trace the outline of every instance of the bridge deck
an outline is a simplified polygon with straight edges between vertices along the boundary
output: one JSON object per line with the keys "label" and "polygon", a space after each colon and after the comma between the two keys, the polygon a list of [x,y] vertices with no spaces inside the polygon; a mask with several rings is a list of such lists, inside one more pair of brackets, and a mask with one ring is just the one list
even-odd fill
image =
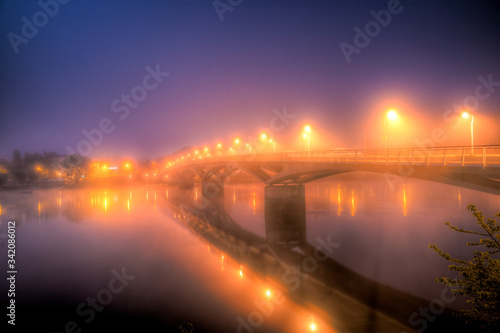
{"label": "bridge deck", "polygon": [[380,149],[344,149],[309,151],[295,152],[265,153],[216,156],[200,158],[191,160],[184,159],[179,162],[172,163],[172,167],[181,164],[185,165],[227,162],[303,162],[369,164],[392,165],[396,164],[436,166],[446,166],[489,167],[500,167],[500,145],[490,145],[488,146],[467,146],[400,148]]}

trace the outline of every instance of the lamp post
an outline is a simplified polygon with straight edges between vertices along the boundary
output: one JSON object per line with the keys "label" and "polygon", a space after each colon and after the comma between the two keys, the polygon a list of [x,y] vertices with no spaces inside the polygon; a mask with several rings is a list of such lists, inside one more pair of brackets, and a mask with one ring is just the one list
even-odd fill
{"label": "lamp post", "polygon": [[474,146],[473,133],[473,129],[474,119],[473,114],[466,111],[465,110],[462,114],[462,117],[465,119],[467,119],[470,115],[471,119],[471,124],[470,122],[471,130],[471,150],[473,155],[474,153]]}
{"label": "lamp post", "polygon": [[398,117],[397,112],[394,110],[389,110],[387,113],[383,123],[384,137],[384,147],[386,151],[387,149],[387,139],[388,141],[387,132],[387,119],[393,121],[397,119]]}
{"label": "lamp post", "polygon": [[270,139],[269,142],[273,144],[273,153],[277,152],[276,151],[276,142],[272,139]]}
{"label": "lamp post", "polygon": [[240,143],[240,139],[239,138],[235,138],[234,142],[235,144],[234,152],[233,155],[237,153],[237,150]]}
{"label": "lamp post", "polygon": [[310,151],[310,139],[311,127],[308,125],[307,124],[304,128],[303,138],[307,138],[307,150]]}

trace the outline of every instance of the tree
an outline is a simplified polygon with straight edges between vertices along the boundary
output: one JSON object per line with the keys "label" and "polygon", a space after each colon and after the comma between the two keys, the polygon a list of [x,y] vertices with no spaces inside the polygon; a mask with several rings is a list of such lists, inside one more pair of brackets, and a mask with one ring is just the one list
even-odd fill
{"label": "tree", "polygon": [[66,169],[68,175],[76,180],[78,183],[82,177],[88,170],[90,159],[87,157],[83,157],[80,155],[75,154],[66,156],[61,166]]}
{"label": "tree", "polygon": [[10,171],[16,181],[20,183],[24,183],[26,179],[26,176],[23,165],[23,161],[20,153],[19,150],[14,150],[13,155],[13,160],[11,165],[12,169]]}
{"label": "tree", "polygon": [[[448,222],[445,223],[449,228],[457,232],[481,236],[476,242],[468,242],[465,246],[476,247],[481,247],[481,250],[474,250],[472,260],[453,259],[449,254],[438,248],[436,244],[428,246],[450,263],[448,267],[450,270],[458,273],[458,278],[441,277],[436,280],[450,287],[455,295],[462,296],[468,296],[467,302],[471,303],[471,309],[465,309],[460,313],[468,318],[468,322],[481,320],[484,326],[491,328],[500,326],[500,259],[493,256],[500,253],[500,227],[496,220],[489,218],[485,220],[483,213],[477,209],[475,205],[469,204],[468,209],[476,219],[476,223],[481,227],[482,231],[469,231],[452,225]],[[494,216],[500,217],[500,212]]]}

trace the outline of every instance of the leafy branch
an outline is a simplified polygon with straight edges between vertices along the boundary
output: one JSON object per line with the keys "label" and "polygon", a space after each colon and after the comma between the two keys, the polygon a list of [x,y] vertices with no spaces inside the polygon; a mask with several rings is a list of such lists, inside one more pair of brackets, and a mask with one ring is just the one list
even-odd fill
{"label": "leafy branch", "polygon": [[[476,223],[481,227],[482,231],[469,231],[452,225],[448,222],[445,223],[450,229],[458,232],[480,236],[482,237],[474,242],[467,242],[465,246],[476,247],[484,247],[479,250],[474,250],[472,260],[466,260],[453,258],[447,253],[439,248],[436,244],[428,246],[445,259],[451,264],[447,267],[451,270],[458,273],[458,278],[441,277],[436,280],[450,287],[455,295],[460,296],[468,296],[467,302],[472,304],[471,309],[463,309],[461,313],[471,321],[481,320],[485,326],[494,327],[500,326],[500,259],[491,257],[500,252],[500,226],[495,219],[485,219],[483,213],[477,209],[475,205],[469,204],[467,208],[476,219]],[[500,217],[500,212],[494,216]]]}

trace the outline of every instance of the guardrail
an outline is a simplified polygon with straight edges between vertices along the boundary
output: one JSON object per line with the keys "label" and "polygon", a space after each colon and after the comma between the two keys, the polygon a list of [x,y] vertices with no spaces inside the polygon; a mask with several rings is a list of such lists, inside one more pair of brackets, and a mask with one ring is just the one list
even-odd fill
{"label": "guardrail", "polygon": [[189,164],[204,162],[240,161],[242,160],[254,162],[309,162],[339,164],[371,164],[404,165],[449,166],[470,166],[486,168],[487,167],[500,167],[500,145],[486,145],[482,146],[463,146],[400,148],[378,149],[342,149],[311,151],[270,153],[250,154],[211,157],[198,160],[194,162],[188,161],[182,163]]}

